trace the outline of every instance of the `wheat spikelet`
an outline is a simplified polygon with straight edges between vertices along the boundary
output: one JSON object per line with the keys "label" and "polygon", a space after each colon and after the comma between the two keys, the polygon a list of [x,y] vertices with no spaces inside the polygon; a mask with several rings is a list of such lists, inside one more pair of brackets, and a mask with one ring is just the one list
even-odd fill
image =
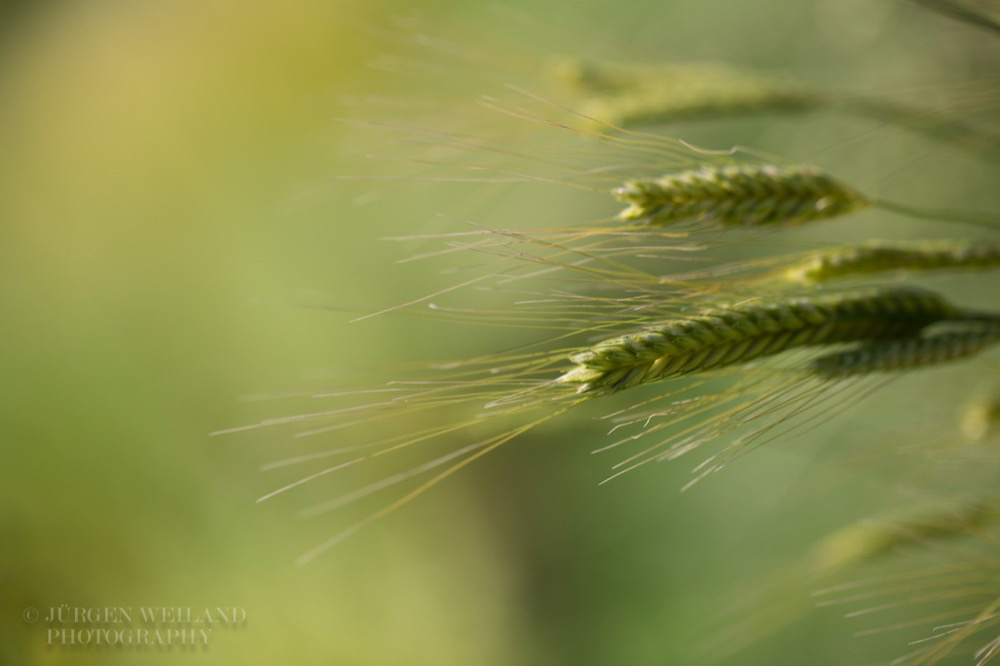
{"label": "wheat spikelet", "polygon": [[880,241],[872,241],[862,244],[842,247],[817,253],[787,269],[786,276],[792,281],[810,284],[816,284],[851,276],[899,270],[977,269],[1000,265],[1000,244],[980,241],[949,241],[902,244],[891,244]]}
{"label": "wheat spikelet", "polygon": [[665,226],[685,221],[702,221],[724,226],[756,226],[782,224],[789,225],[839,216],[873,205],[872,201],[851,188],[816,169],[808,166],[743,165],[739,166],[709,167],[667,175],[656,179],[627,181],[612,192],[614,197],[629,206],[619,214],[619,219],[626,221],[639,220],[650,226]]}
{"label": "wheat spikelet", "polygon": [[1000,340],[1000,322],[985,322],[978,325],[974,324],[969,329],[916,337],[881,341],[865,344],[857,348],[825,355],[813,360],[811,364],[811,372],[822,378],[831,379],[866,375],[871,373],[909,370],[938,365],[974,355]]}
{"label": "wheat spikelet", "polygon": [[803,346],[912,335],[932,322],[962,317],[960,311],[933,293],[915,289],[898,287],[782,300],[770,303],[752,302],[708,310],[700,314],[668,321],[635,334],[615,337],[571,358],[579,366],[561,376],[559,382],[579,384],[578,393],[598,395],[612,393],[634,386],[743,362]]}

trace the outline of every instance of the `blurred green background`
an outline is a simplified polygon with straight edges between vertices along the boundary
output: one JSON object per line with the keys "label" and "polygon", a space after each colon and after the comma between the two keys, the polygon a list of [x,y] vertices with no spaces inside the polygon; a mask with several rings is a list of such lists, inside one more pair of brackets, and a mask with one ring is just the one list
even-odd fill
{"label": "blurred green background", "polygon": [[[304,490],[295,502],[253,503],[275,484],[256,468],[282,455],[288,435],[262,431],[211,439],[211,431],[316,408],[306,391],[337,384],[365,367],[445,354],[431,325],[389,318],[348,325],[352,315],[439,289],[450,280],[425,265],[394,265],[412,249],[378,239],[415,230],[442,229],[471,210],[481,222],[524,218],[516,204],[477,209],[475,188],[407,184],[366,206],[358,201],[378,186],[333,176],[395,171],[365,157],[354,130],[337,116],[381,118],[378,104],[344,102],[374,96],[434,100],[463,94],[473,74],[463,79],[384,77],[366,65],[392,46],[379,29],[412,12],[445,34],[474,41],[487,34],[505,66],[560,52],[599,58],[732,62],[858,90],[930,91],[976,73],[992,52],[989,37],[897,2],[772,0],[750,3],[734,0],[613,3],[511,3],[503,24],[487,3],[406,3],[308,0],[164,0],[135,3],[95,0],[9,4],[0,16],[0,300],[4,311],[0,416],[0,590],[0,662],[11,664],[689,664],[722,633],[716,620],[739,593],[831,529],[878,507],[890,494],[882,479],[830,464],[819,477],[809,472],[832,442],[842,442],[908,397],[822,429],[805,441],[756,453],[695,491],[680,495],[690,464],[663,465],[598,489],[610,461],[590,454],[604,435],[587,417],[530,434],[305,568],[293,560],[331,533],[330,524],[294,519],[303,497],[326,498],[332,486]],[[991,203],[990,174],[976,164],[962,171],[960,157],[871,122],[820,115],[804,119],[768,118],[677,129],[716,148],[741,142],[838,169],[870,192],[920,191],[928,203]],[[24,610],[75,607],[241,607],[245,625],[216,629],[206,650],[47,646],[45,621],[26,621]],[[808,621],[731,659],[729,663],[839,664],[898,654],[895,646],[850,641],[837,612],[819,612]],[[592,211],[565,210],[566,192],[550,201],[530,195],[535,217],[596,217]],[[922,233],[927,227],[873,216],[864,235]],[[487,351],[504,337],[476,327],[460,344]],[[858,235],[835,222],[818,233],[845,240]],[[973,295],[983,284],[955,282],[951,287]],[[391,140],[374,151],[383,158],[394,148]]]}

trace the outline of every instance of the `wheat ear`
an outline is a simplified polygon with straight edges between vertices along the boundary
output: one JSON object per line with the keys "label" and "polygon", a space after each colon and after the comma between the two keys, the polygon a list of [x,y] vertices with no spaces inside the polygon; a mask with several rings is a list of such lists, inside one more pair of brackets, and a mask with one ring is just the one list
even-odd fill
{"label": "wheat ear", "polygon": [[1000,265],[1000,244],[980,241],[950,241],[903,244],[890,244],[880,241],[872,241],[867,243],[818,252],[789,268],[785,274],[792,281],[810,284],[816,284],[851,276],[898,270],[977,269]]}
{"label": "wheat ear", "polygon": [[820,356],[811,362],[810,369],[813,374],[824,379],[832,379],[862,376],[874,373],[918,369],[942,364],[974,355],[1000,340],[1000,320],[981,322],[971,322],[965,330],[956,330],[916,337],[879,341],[865,344],[856,348]]}
{"label": "wheat ear", "polygon": [[848,566],[870,561],[889,554],[902,547],[922,545],[930,541],[936,541],[965,536],[976,529],[996,521],[998,517],[998,507],[991,501],[978,501],[958,506],[946,511],[914,516],[906,520],[890,521],[867,520],[839,530],[824,539],[814,550],[812,558],[813,568],[818,575],[829,575]]}
{"label": "wheat ear", "polygon": [[819,170],[809,166],[743,165],[739,166],[709,167],[666,175],[660,178],[630,180],[612,191],[614,197],[629,206],[617,216],[624,221],[641,221],[650,226],[665,226],[685,221],[708,221],[724,226],[755,226],[781,224],[789,225],[839,216],[870,206],[875,202]]}
{"label": "wheat ear", "polygon": [[641,65],[637,64],[604,64],[574,60],[563,60],[551,70],[555,76],[575,89],[589,95],[577,108],[580,115],[595,121],[599,129],[631,127],[688,119],[772,112],[797,112],[811,110],[824,103],[822,97],[797,84],[777,80],[714,63]]}
{"label": "wheat ear", "polygon": [[804,346],[899,337],[916,334],[925,326],[941,320],[963,318],[962,312],[935,294],[914,288],[894,287],[788,299],[769,302],[754,301],[730,306],[722,306],[694,315],[668,321],[637,333],[613,338],[570,358],[578,366],[559,377],[557,381],[579,385],[578,393],[604,395],[639,385],[735,364]]}

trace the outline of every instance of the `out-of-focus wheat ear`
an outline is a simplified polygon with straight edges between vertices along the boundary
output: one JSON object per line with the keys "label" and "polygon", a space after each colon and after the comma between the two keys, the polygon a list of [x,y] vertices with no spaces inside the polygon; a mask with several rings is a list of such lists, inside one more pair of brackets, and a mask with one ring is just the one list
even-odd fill
{"label": "out-of-focus wheat ear", "polygon": [[870,241],[862,244],[845,246],[818,252],[790,266],[784,274],[791,281],[807,284],[818,284],[838,279],[898,270],[922,271],[952,269],[982,269],[1000,266],[1000,244],[986,241],[947,241],[908,243],[889,243],[882,241]]}
{"label": "out-of-focus wheat ear", "polygon": [[795,112],[811,110],[823,104],[825,97],[796,82],[783,80],[743,70],[719,63],[604,63],[562,57],[549,67],[550,76],[584,98],[575,108],[582,118],[592,121],[595,130],[639,127],[681,120],[773,112]]}
{"label": "out-of-focus wheat ear", "polygon": [[904,547],[920,547],[929,543],[966,536],[976,529],[995,522],[1000,518],[1000,508],[993,500],[980,500],[963,504],[944,511],[938,510],[900,520],[866,520],[834,532],[820,542],[810,555],[810,569],[815,577],[829,576],[846,568],[887,556]]}
{"label": "out-of-focus wheat ear", "polygon": [[707,167],[670,174],[654,179],[632,179],[612,191],[614,197],[629,206],[618,215],[619,220],[640,222],[651,227],[665,226],[689,221],[704,222],[724,227],[748,227],[797,224],[844,215],[873,205],[875,201],[815,168],[807,166],[779,166],[767,164],[714,167]]}
{"label": "out-of-focus wheat ear", "polygon": [[993,321],[963,323],[960,330],[956,330],[907,338],[870,342],[855,348],[821,356],[811,361],[810,370],[814,375],[826,379],[836,379],[863,376],[875,373],[895,372],[936,366],[972,356],[1000,341],[1000,318]]}
{"label": "out-of-focus wheat ear", "polygon": [[609,339],[570,358],[578,366],[564,374],[556,381],[579,385],[578,393],[592,395],[606,395],[639,385],[742,363],[799,347],[865,340],[875,340],[913,335],[934,322],[963,317],[960,310],[932,292],[904,287],[892,287],[792,298],[762,299],[708,309],[699,314],[667,321],[638,332]]}

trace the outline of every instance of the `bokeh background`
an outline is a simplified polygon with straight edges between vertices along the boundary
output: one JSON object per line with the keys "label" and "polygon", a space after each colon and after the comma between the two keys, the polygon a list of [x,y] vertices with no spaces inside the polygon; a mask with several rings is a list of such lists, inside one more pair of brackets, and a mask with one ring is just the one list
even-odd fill
{"label": "bokeh background", "polygon": [[[963,96],[961,83],[983,75],[997,54],[991,35],[925,12],[902,0],[716,0],[614,3],[510,2],[499,12],[489,3],[322,0],[154,0],[138,3],[67,0],[5,4],[0,17],[0,300],[2,304],[0,434],[0,662],[11,664],[692,664],[722,641],[725,610],[828,531],[897,500],[898,445],[926,428],[911,417],[928,379],[917,378],[797,441],[757,452],[696,490],[680,495],[690,464],[660,465],[599,489],[610,460],[588,454],[603,440],[603,428],[585,417],[533,432],[304,568],[293,561],[332,532],[330,523],[296,520],[296,507],[329,496],[335,484],[303,489],[295,501],[253,502],[275,484],[257,466],[283,455],[289,435],[266,430],[212,438],[211,431],[318,408],[310,392],[354,380],[367,369],[503,344],[505,332],[472,327],[448,344],[434,323],[386,317],[349,325],[353,316],[447,286],[438,265],[393,263],[426,247],[382,241],[380,237],[447,228],[459,219],[510,226],[599,215],[557,188],[513,193],[465,184],[348,180],[340,176],[411,173],[391,158],[408,150],[405,139],[338,120],[442,122],[438,108],[479,95],[474,83],[532,74],[525,63],[556,53],[621,60],[730,62],[840,88],[970,104],[972,114],[990,106],[981,89]],[[871,120],[819,114],[683,124],[669,131],[713,147],[746,144],[829,167],[868,191],[935,204],[995,205],[991,171],[967,156]],[[78,607],[240,607],[248,617],[239,627],[217,628],[206,650],[47,646],[45,621],[26,622],[23,612],[63,605]],[[901,653],[902,641],[852,639],[839,609],[820,609],[798,624],[728,659],[729,664],[866,663]],[[481,79],[462,53],[436,52],[430,69],[371,67],[387,52],[413,53],[398,31],[403,15],[492,56]],[[929,225],[872,213],[863,232],[836,222],[816,232],[816,240],[929,234]],[[935,376],[934,402],[920,411],[947,425],[966,380]],[[831,448],[868,445],[879,439],[884,455],[859,463],[834,459]],[[987,303],[992,290],[983,280],[954,278],[945,288]]]}

